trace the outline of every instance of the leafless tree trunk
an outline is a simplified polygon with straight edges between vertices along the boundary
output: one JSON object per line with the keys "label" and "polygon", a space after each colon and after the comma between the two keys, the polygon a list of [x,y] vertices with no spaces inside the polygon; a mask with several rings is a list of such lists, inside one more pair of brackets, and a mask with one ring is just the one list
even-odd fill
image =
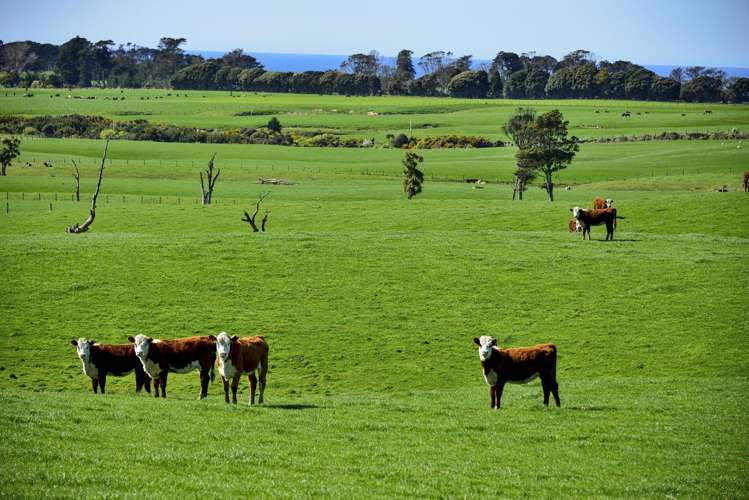
{"label": "leafless tree trunk", "polygon": [[76,201],[80,201],[80,175],[79,170],[75,161],[75,160],[71,159],[72,162],[75,168],[75,172],[73,175],[76,185],[75,195],[75,199]]}
{"label": "leafless tree trunk", "polygon": [[204,183],[203,172],[200,173],[202,200],[202,205],[210,205],[212,200],[212,195],[216,180],[217,180],[220,174],[220,170],[217,170],[215,176],[213,175],[214,162],[216,155],[215,152],[209,163],[206,171],[207,185],[207,190]]}
{"label": "leafless tree trunk", "polygon": [[259,232],[261,229],[264,233],[269,216],[269,212],[267,209],[261,222],[261,227],[259,230],[255,221],[257,215],[260,209],[261,202],[271,193],[269,192],[261,192],[258,199],[256,203],[256,209],[251,217],[246,210],[244,213],[245,217],[240,220],[248,223],[251,227],[254,232]]}
{"label": "leafless tree trunk", "polygon": [[100,190],[106,158],[108,150],[109,140],[106,140],[104,153],[101,161],[96,189],[93,195],[89,216],[81,225],[75,224],[66,228],[66,232],[73,234],[79,234],[87,231],[95,218],[96,201]]}

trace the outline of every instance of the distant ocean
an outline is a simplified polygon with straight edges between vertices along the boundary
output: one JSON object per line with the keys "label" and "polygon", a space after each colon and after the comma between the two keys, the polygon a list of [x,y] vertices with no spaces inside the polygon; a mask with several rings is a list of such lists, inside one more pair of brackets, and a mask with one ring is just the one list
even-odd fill
{"label": "distant ocean", "polygon": [[[261,62],[266,69],[272,71],[286,71],[290,72],[313,71],[324,71],[332,69],[339,69],[341,63],[347,59],[348,55],[304,54],[282,53],[267,53],[247,52]],[[672,65],[658,65],[644,64],[643,66],[661,76],[668,76],[672,69],[680,66]],[[749,68],[719,67],[730,77],[749,77]],[[225,52],[217,51],[188,51],[189,54],[201,55],[205,58],[217,58],[222,56]],[[477,68],[483,64],[490,64],[489,60],[474,60],[473,66]],[[383,60],[389,64],[395,64],[395,57],[381,56]],[[421,75],[421,70],[416,63],[417,76]]]}

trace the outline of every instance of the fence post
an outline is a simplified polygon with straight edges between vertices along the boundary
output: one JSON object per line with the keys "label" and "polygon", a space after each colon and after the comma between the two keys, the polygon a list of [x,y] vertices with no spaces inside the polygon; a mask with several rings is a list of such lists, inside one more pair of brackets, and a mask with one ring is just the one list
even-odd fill
{"label": "fence post", "polygon": [[9,201],[6,201],[6,215],[9,215]]}
{"label": "fence post", "polygon": [[49,203],[50,212],[52,212],[52,202]]}

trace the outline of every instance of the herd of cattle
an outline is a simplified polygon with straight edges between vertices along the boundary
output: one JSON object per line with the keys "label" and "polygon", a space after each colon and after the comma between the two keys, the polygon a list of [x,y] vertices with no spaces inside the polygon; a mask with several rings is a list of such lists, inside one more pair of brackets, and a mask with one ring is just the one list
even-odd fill
{"label": "herd of cattle", "polygon": [[[71,340],[82,363],[83,371],[91,380],[93,392],[105,393],[107,375],[123,376],[135,371],[136,392],[151,392],[151,380],[154,386],[154,396],[165,398],[168,374],[200,370],[200,400],[207,397],[209,381],[214,380],[214,366],[217,365],[223,382],[225,402],[229,403],[229,387],[232,392],[232,403],[237,404],[236,393],[241,376],[247,373],[250,386],[249,405],[254,405],[257,387],[259,383],[258,405],[263,403],[268,367],[268,344],[262,335],[240,338],[223,332],[218,335],[196,336],[171,340],[154,339],[145,335],[129,336],[129,344],[100,344],[96,341],[83,338]],[[487,336],[473,339],[479,346],[479,356],[485,381],[490,387],[491,407],[498,409],[505,383],[527,383],[539,376],[544,394],[544,405],[548,406],[550,392],[559,407],[560,403],[556,378],[556,345],[545,344],[524,348],[497,348],[497,339]]]}
{"label": "herd of cattle", "polygon": [[626,218],[617,215],[617,211],[613,206],[613,200],[598,197],[593,200],[593,209],[584,209],[576,206],[570,209],[574,217],[569,221],[569,228],[570,232],[582,232],[584,241],[586,236],[590,239],[590,227],[605,224],[607,231],[606,240],[613,240],[616,224],[616,220]]}
{"label": "herd of cattle", "polygon": [[83,365],[83,371],[91,380],[94,393],[99,389],[104,393],[107,375],[122,376],[135,371],[137,393],[143,388],[150,393],[152,380],[154,385],[154,396],[165,398],[168,373],[185,373],[199,369],[201,386],[200,399],[206,398],[209,381],[214,379],[214,365],[218,364],[219,371],[223,381],[225,401],[229,403],[229,389],[231,380],[232,400],[236,405],[236,393],[241,376],[247,373],[251,390],[249,404],[255,404],[255,394],[259,382],[259,403],[263,402],[268,366],[268,344],[262,336],[239,338],[222,332],[217,336],[197,336],[171,340],[161,340],[142,335],[128,337],[129,344],[113,345],[101,344],[84,338],[70,341],[77,349],[77,353]]}

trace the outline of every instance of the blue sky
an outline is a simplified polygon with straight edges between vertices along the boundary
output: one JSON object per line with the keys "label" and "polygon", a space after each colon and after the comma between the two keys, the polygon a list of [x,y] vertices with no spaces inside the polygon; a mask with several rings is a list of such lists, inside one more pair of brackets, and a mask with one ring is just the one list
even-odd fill
{"label": "blue sky", "polygon": [[239,47],[247,51],[331,54],[346,54],[376,50],[385,55],[393,55],[403,48],[410,48],[418,56],[433,50],[452,50],[456,55],[471,54],[476,58],[489,59],[499,50],[521,52],[534,51],[559,57],[579,47],[591,50],[601,59],[624,59],[643,64],[664,64],[749,67],[749,0],[631,0],[533,1],[407,1],[377,0],[370,2],[332,1],[192,1],[131,0],[127,1],[3,0],[0,33],[2,41],[31,40],[61,43],[78,34],[93,41],[104,39],[155,46],[161,36],[187,37],[186,48],[197,50],[227,50]]}

